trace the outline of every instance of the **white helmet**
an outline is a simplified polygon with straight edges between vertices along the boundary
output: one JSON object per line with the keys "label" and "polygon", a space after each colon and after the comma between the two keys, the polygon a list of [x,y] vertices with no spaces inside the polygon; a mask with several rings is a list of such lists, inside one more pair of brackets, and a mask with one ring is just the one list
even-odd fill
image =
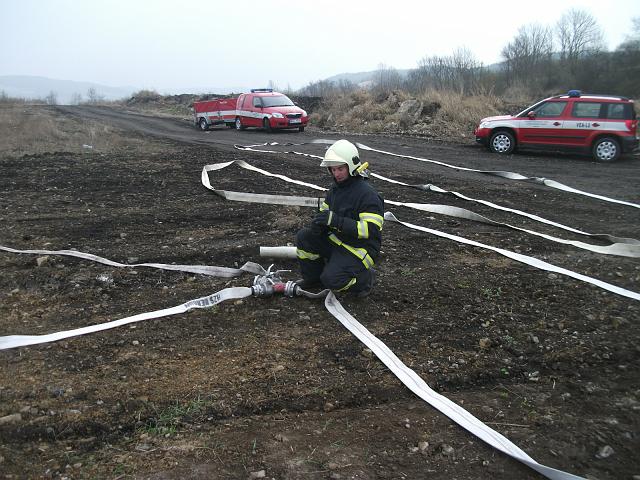
{"label": "white helmet", "polygon": [[332,144],[326,152],[320,166],[327,167],[337,166],[346,164],[349,170],[350,177],[358,174],[357,169],[361,166],[358,151],[354,144],[346,140],[342,139]]}

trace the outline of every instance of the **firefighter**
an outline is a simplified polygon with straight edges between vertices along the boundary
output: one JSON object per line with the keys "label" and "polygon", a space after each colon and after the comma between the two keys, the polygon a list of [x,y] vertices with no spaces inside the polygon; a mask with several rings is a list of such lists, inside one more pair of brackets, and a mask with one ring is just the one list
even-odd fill
{"label": "firefighter", "polygon": [[373,287],[375,274],[373,267],[380,251],[384,209],[384,202],[382,198],[361,173],[363,166],[360,161],[357,147],[347,140],[339,140],[329,147],[320,165],[327,168],[333,179],[334,183],[329,190],[319,211],[313,219],[310,225],[299,230],[296,236],[297,256],[303,278],[297,282],[303,289],[322,287],[339,292],[350,292],[359,297],[367,296]]}

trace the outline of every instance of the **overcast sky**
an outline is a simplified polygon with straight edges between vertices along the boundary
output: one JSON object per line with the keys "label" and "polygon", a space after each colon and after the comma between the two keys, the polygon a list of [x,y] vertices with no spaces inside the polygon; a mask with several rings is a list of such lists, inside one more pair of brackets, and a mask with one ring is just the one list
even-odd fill
{"label": "overcast sky", "polygon": [[633,17],[640,17],[640,0],[587,0],[445,1],[439,2],[399,0],[383,2],[359,0],[270,1],[264,0],[14,0],[0,0],[0,75],[34,75],[66,80],[87,81],[108,85],[155,89],[160,92],[189,87],[202,87],[211,91],[218,87],[262,87],[271,80],[281,88],[299,88],[307,84],[339,73],[375,70],[380,63],[397,68],[414,68],[422,57],[434,55],[450,55],[457,47],[468,47],[479,61],[489,64],[500,61],[500,51],[515,35],[522,25],[537,22],[552,27],[569,8],[583,9],[593,15],[603,30],[608,48],[613,49],[631,33]]}

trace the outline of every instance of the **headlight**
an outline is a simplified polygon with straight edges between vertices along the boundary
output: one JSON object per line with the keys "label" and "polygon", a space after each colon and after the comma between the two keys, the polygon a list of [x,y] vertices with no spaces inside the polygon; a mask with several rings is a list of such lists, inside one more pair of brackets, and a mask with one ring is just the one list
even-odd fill
{"label": "headlight", "polygon": [[282,114],[278,112],[274,112],[273,114],[272,112],[272,116],[276,118],[284,118]]}

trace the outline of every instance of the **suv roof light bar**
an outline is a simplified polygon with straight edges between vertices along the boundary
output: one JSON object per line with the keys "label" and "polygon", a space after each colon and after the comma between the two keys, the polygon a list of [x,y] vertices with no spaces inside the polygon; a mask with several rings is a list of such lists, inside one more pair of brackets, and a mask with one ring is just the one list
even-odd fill
{"label": "suv roof light bar", "polygon": [[595,97],[610,98],[617,99],[625,101],[630,101],[630,98],[624,96],[616,95],[603,94],[591,93],[584,93],[579,90],[570,90],[565,94],[557,94],[552,96],[552,98],[560,98],[566,96],[570,98],[591,97]]}
{"label": "suv roof light bar", "polygon": [[251,93],[272,93],[274,89],[270,88],[260,88],[258,89],[251,89]]}

